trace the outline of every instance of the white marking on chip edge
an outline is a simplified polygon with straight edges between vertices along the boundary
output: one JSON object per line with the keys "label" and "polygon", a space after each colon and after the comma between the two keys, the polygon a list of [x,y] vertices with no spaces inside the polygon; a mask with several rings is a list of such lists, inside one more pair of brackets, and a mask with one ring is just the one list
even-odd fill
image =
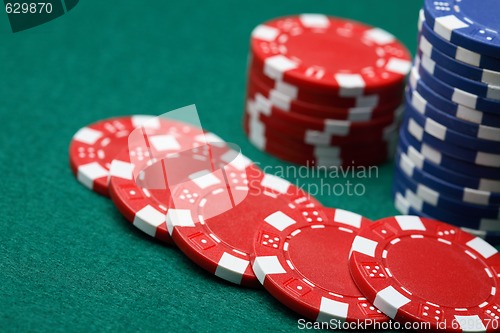
{"label": "white marking on chip edge", "polygon": [[77,179],[85,186],[90,189],[93,189],[94,180],[100,178],[104,177],[108,177],[109,171],[103,167],[97,162],[93,162],[88,164],[80,166],[77,173]]}
{"label": "white marking on chip edge", "polygon": [[287,215],[280,211],[276,211],[278,212],[273,213],[265,218],[264,221],[276,229],[280,231],[282,231],[291,225],[295,224],[297,222],[291,218]]}
{"label": "white marking on chip edge", "polygon": [[378,242],[359,236],[356,236],[353,242],[350,252],[350,254],[353,252],[358,252],[366,255],[372,257],[374,257],[376,249]]}
{"label": "white marking on chip edge", "polygon": [[410,134],[411,134],[420,141],[422,141],[423,133],[424,131],[422,127],[411,118],[410,117],[408,124],[408,130]]}
{"label": "white marking on chip edge", "polygon": [[303,14],[299,16],[301,22],[304,27],[313,28],[325,28],[329,27],[330,23],[328,17],[324,15],[318,14]]}
{"label": "white marking on chip edge", "polygon": [[281,264],[276,256],[259,256],[261,257],[256,257],[254,262],[252,268],[257,278],[261,284],[264,284],[265,277],[269,274],[282,274],[286,273],[286,271]]}
{"label": "white marking on chip edge", "polygon": [[275,89],[285,94],[291,98],[294,99],[296,99],[298,94],[298,88],[295,86],[281,81],[277,81],[276,83],[275,81]]}
{"label": "white marking on chip edge", "polygon": [[463,201],[475,204],[486,205],[490,204],[489,203],[490,195],[486,192],[479,190],[467,188],[464,188],[463,197]]}
{"label": "white marking on chip edge", "polygon": [[291,184],[287,181],[277,176],[272,175],[268,174],[265,174],[261,182],[261,185],[267,188],[271,189],[280,193],[287,193],[289,188]]}
{"label": "white marking on chip edge", "polygon": [[423,115],[425,115],[426,111],[427,101],[415,90],[413,90],[411,101],[412,106],[420,113]]}
{"label": "white marking on chip edge", "polygon": [[479,67],[481,63],[481,55],[475,52],[465,49],[461,47],[457,47],[455,58],[456,59],[474,66]]}
{"label": "white marking on chip edge", "polygon": [[240,284],[244,273],[249,265],[249,261],[239,258],[228,253],[224,252],[218,263],[215,275],[225,280],[232,282],[236,284]]}
{"label": "white marking on chip edge", "polygon": [[147,234],[154,237],[155,236],[157,227],[163,223],[165,223],[165,214],[159,211],[155,208],[150,205],[147,205],[136,213],[134,218],[133,225],[135,226]]}
{"label": "white marking on chip edge", "polygon": [[340,120],[326,119],[324,122],[324,132],[331,135],[345,136],[349,134],[351,122],[350,121]]}
{"label": "white marking on chip edge", "polygon": [[390,58],[388,62],[385,67],[387,71],[403,75],[407,75],[409,72],[411,68],[411,62],[402,59],[396,58]]}
{"label": "white marking on chip edge", "polygon": [[430,118],[426,118],[425,125],[425,131],[431,134],[437,138],[443,141],[445,140],[446,136],[447,128],[441,124],[437,123],[437,122]]}
{"label": "white marking on chip edge", "polygon": [[440,152],[432,148],[426,144],[422,144],[421,148],[421,152],[426,158],[435,163],[440,164],[442,159],[442,156]]}
{"label": "white marking on chip edge", "polygon": [[455,315],[455,319],[456,319],[463,333],[464,332],[485,332],[488,330],[487,329],[484,325],[481,319],[478,315],[464,316]]}
{"label": "white marking on chip edge", "polygon": [[322,296],[321,300],[319,312],[318,316],[316,320],[318,322],[328,322],[332,319],[346,320],[348,314],[349,306],[347,303],[339,302]]}
{"label": "white marking on chip edge", "polygon": [[268,26],[264,25],[259,25],[253,30],[251,34],[253,38],[259,39],[270,42],[271,41],[275,40],[276,38],[279,34],[279,30],[273,27]]}
{"label": "white marking on chip edge", "polygon": [[361,215],[348,211],[340,209],[336,209],[335,212],[334,221],[337,222],[352,226],[359,229],[361,227],[362,217]]}
{"label": "white marking on chip edge", "polygon": [[400,155],[399,167],[404,173],[410,177],[412,177],[414,170],[415,165],[413,163],[409,158],[408,156],[401,152]]}
{"label": "white marking on chip edge", "polygon": [[422,35],[421,34],[420,39],[419,48],[422,52],[428,56],[431,56],[433,47],[431,43]]}
{"label": "white marking on chip edge", "polygon": [[486,259],[487,259],[494,255],[498,253],[498,251],[491,245],[482,239],[480,238],[475,238],[465,244],[480,254]]}
{"label": "white marking on chip edge", "polygon": [[110,176],[128,180],[132,180],[133,178],[133,173],[134,165],[131,163],[118,160],[113,160],[110,169]]}
{"label": "white marking on chip edge", "polygon": [[277,55],[272,57],[266,58],[264,65],[264,74],[269,77],[276,80],[281,80],[283,73],[294,69],[298,67],[296,63],[288,58],[282,55]]}
{"label": "white marking on chip edge", "polygon": [[272,105],[274,105],[279,108],[283,109],[285,111],[289,112],[291,107],[292,99],[288,96],[287,96],[283,93],[272,88],[269,92],[269,99]]}
{"label": "white marking on chip edge", "polygon": [[93,144],[103,136],[103,132],[99,131],[86,127],[84,127],[76,132],[74,136],[73,135],[73,140],[83,143],[91,145]]}
{"label": "white marking on chip edge", "polygon": [[465,106],[458,105],[458,107],[456,111],[456,116],[461,119],[478,124],[481,124],[483,116],[483,113],[479,111],[469,108]]}
{"label": "white marking on chip edge", "polygon": [[426,229],[420,218],[417,216],[395,216],[396,221],[397,221],[400,228],[405,231],[408,230],[416,230],[425,231]]}
{"label": "white marking on chip edge", "polygon": [[220,179],[218,178],[212,173],[208,170],[203,170],[189,175],[189,179],[195,183],[199,188],[204,189],[221,183]]}
{"label": "white marking on chip edge", "polygon": [[162,118],[144,115],[135,115],[137,116],[133,116],[131,120],[134,127],[138,127],[141,126],[149,128],[157,129],[160,128],[160,119]]}
{"label": "white marking on chip edge", "polygon": [[166,222],[168,231],[169,231],[170,236],[173,232],[174,228],[178,226],[181,227],[194,227],[195,223],[192,218],[190,210],[182,209],[169,209],[166,216],[162,214]]}
{"label": "white marking on chip edge", "polygon": [[496,154],[487,153],[478,151],[476,154],[475,162],[476,164],[485,165],[487,166],[499,168],[500,166],[500,155]]}
{"label": "white marking on chip edge", "polygon": [[[338,83],[340,87],[341,93],[343,89],[359,89],[361,93],[362,92],[365,86],[365,82],[363,78],[360,74],[342,74],[338,73],[340,74],[335,74],[335,78]],[[348,92],[343,92],[346,93]]]}
{"label": "white marking on chip edge", "polygon": [[364,36],[370,40],[380,45],[389,44],[387,43],[392,43],[395,39],[394,35],[393,35],[386,31],[382,29],[378,28],[374,28],[365,32]]}
{"label": "white marking on chip edge", "polygon": [[431,60],[428,56],[424,55],[420,58],[421,62],[421,66],[430,73],[433,74],[435,69],[435,62]]}
{"label": "white marking on chip edge", "polygon": [[448,41],[450,41],[452,32],[454,30],[468,27],[469,25],[459,19],[454,15],[447,15],[449,16],[444,16],[436,18],[433,30],[439,35]]}
{"label": "white marking on chip edge", "polygon": [[176,138],[172,135],[155,135],[157,136],[152,136],[148,137],[149,140],[152,146],[158,151],[165,151],[172,150],[177,151],[181,149],[181,147],[179,143]]}
{"label": "white marking on chip edge", "polygon": [[396,209],[400,212],[404,214],[408,214],[410,206],[409,204],[403,197],[400,193],[396,193],[395,203]]}
{"label": "white marking on chip edge", "polygon": [[461,104],[474,109],[476,108],[478,96],[473,94],[469,93],[457,88],[453,88],[452,101],[458,104]]}
{"label": "white marking on chip edge", "polygon": [[423,199],[428,203],[432,205],[437,206],[439,198],[440,193],[424,185],[418,183],[417,188],[417,192],[416,194]]}
{"label": "white marking on chip edge", "polygon": [[412,301],[406,297],[391,286],[390,286],[378,292],[373,303],[373,305],[389,317],[394,319],[396,315],[399,308]]}

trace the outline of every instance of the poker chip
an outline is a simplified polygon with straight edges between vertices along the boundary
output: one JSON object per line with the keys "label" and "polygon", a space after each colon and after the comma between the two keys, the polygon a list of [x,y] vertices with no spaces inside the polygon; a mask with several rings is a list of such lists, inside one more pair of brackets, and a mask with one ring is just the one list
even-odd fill
{"label": "poker chip", "polygon": [[[395,37],[384,30],[348,20],[317,14],[303,14],[273,19],[258,26],[252,31],[244,123],[249,141],[259,149],[288,162],[303,165],[329,165],[336,166],[377,165],[385,162],[393,155],[389,153],[390,144],[397,135],[397,128],[401,120],[401,106],[404,90],[405,77],[410,68],[409,52]],[[320,148],[324,153],[318,153],[318,146],[325,146],[329,149]]]}
{"label": "poker chip", "polygon": [[414,90],[409,86],[406,95],[406,101],[410,104],[413,109],[427,118],[440,124],[446,128],[456,132],[463,133],[464,135],[479,139],[500,142],[500,128],[482,125],[479,125],[466,121],[443,112],[425,99],[418,91]]}
{"label": "poker chip", "polygon": [[351,276],[365,297],[390,318],[404,322],[425,323],[432,330],[441,330],[450,332],[471,331],[493,332],[497,330],[491,327],[490,322],[498,320],[498,295],[495,291],[499,281],[497,268],[500,264],[500,256],[495,248],[484,241],[454,226],[431,219],[405,215],[386,218],[378,221],[360,230],[353,242],[349,262]]}
{"label": "poker chip", "polygon": [[472,66],[454,59],[446,55],[436,48],[434,48],[430,42],[420,33],[418,46],[420,54],[424,54],[444,68],[463,77],[490,85],[500,86],[500,72]]}
{"label": "poker chip", "polygon": [[261,219],[255,237],[252,258],[252,267],[259,281],[269,293],[285,305],[301,315],[311,320],[326,322],[333,319],[350,322],[371,321],[384,322],[389,319],[370,303],[357,288],[350,276],[348,264],[349,251],[353,240],[361,229],[371,224],[369,220],[357,214],[340,209],[323,208],[304,214],[292,214],[286,210],[277,210]]}
{"label": "poker chip", "polygon": [[[165,215],[169,208],[170,192],[169,188],[165,182],[164,168],[160,160],[172,154],[187,151],[191,152],[200,161],[201,167],[205,167],[204,162],[210,159],[213,146],[206,143],[224,143],[222,139],[211,133],[205,133],[200,129],[192,125],[172,120],[162,120],[165,125],[161,131],[154,133],[150,133],[149,140],[151,146],[146,149],[141,145],[129,149],[126,145],[111,163],[109,181],[110,195],[115,205],[125,218],[141,231],[166,243],[173,243],[166,227]],[[143,174],[145,169],[152,180],[155,176],[153,186],[142,186],[147,184],[146,180],[139,184],[133,174]],[[231,149],[223,144],[220,150],[227,151],[228,155],[224,155],[221,151],[218,156],[221,156],[220,162],[228,163],[232,161]],[[144,161],[144,165],[137,165],[137,161]],[[193,168],[199,166],[193,162]],[[155,163],[147,163],[151,160]],[[130,156],[134,157],[133,162]]]}
{"label": "poker chip", "polygon": [[485,54],[475,52],[452,43],[443,38],[430,28],[428,24],[425,20],[425,15],[423,10],[421,9],[419,19],[419,28],[420,32],[432,45],[432,47],[437,49],[446,55],[458,61],[483,69],[496,71],[500,71],[500,64],[498,60],[498,56],[494,56],[492,57]]}
{"label": "poker chip", "polygon": [[74,134],[69,148],[70,166],[78,181],[86,187],[101,195],[108,196],[108,179],[110,166],[113,159],[127,144],[129,134],[136,128],[140,126],[144,126],[145,130],[153,132],[160,132],[166,129],[167,125],[158,118],[147,115],[133,115],[106,119],[98,121],[80,129]]}
{"label": "poker chip", "polygon": [[[424,205],[420,199],[412,200],[412,203],[406,199],[406,195],[401,194],[398,190],[394,189],[394,204],[397,210],[402,214],[407,215],[411,215],[420,216],[424,218],[429,218],[431,217],[420,209]],[[473,229],[465,227],[459,227],[468,233],[483,239],[491,244],[500,244],[500,231],[489,231]],[[452,224],[457,221],[461,221],[461,217],[453,216],[455,217],[444,217],[441,221]],[[445,219],[450,219],[451,223]],[[422,205],[417,202],[418,200]],[[410,194],[407,191],[406,194]],[[412,197],[415,198],[414,194]]]}
{"label": "poker chip", "polygon": [[[166,214],[168,230],[176,245],[192,260],[211,273],[227,281],[247,286],[258,286],[259,284],[250,265],[250,257],[253,237],[261,221],[270,215],[279,214],[298,220],[308,216],[314,217],[321,212],[321,205],[307,194],[287,181],[276,176],[265,174],[257,168],[247,174],[228,170],[220,174],[207,172],[192,181],[185,182],[176,188],[171,197],[179,197]],[[237,205],[233,205],[234,191],[248,191],[243,200]],[[231,182],[238,182],[233,191],[227,190],[225,179]],[[217,209],[216,213],[209,211]]]}
{"label": "poker chip", "polygon": [[495,242],[500,242],[500,148],[500,61],[498,55],[496,29],[499,21],[494,19],[496,3],[487,1],[478,3],[467,0],[447,1],[436,1],[424,0],[424,8],[420,12],[418,25],[419,29],[418,53],[414,60],[405,94],[405,114],[399,133],[399,144],[396,152],[394,179],[395,205],[400,212],[444,221],[456,226],[466,228]]}
{"label": "poker chip", "polygon": [[500,117],[497,115],[472,109],[447,99],[435,92],[427,86],[425,82],[421,80],[420,76],[418,73],[417,69],[413,68],[409,78],[409,85],[413,90],[418,92],[429,103],[433,105],[440,110],[457,118],[468,122],[497,128],[500,127]]}
{"label": "poker chip", "polygon": [[451,0],[440,2],[429,0],[424,0],[424,13],[426,21],[431,29],[442,38],[451,43],[472,51],[494,57],[498,57],[500,53],[500,40],[499,36],[500,26],[496,9],[498,9],[498,3],[494,0],[484,1],[478,4],[475,0]]}

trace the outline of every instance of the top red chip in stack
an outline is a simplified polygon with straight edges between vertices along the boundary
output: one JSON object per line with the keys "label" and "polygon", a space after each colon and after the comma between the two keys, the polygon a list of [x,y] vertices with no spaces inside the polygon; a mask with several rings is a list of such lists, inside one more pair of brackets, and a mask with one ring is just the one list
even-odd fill
{"label": "top red chip in stack", "polygon": [[251,141],[259,148],[285,160],[299,164],[344,165],[369,165],[383,163],[392,153],[392,144],[397,136],[396,130],[400,115],[398,108],[402,100],[405,77],[410,68],[410,55],[406,48],[391,34],[383,30],[352,21],[318,14],[305,14],[275,19],[258,26],[252,31],[244,128]]}

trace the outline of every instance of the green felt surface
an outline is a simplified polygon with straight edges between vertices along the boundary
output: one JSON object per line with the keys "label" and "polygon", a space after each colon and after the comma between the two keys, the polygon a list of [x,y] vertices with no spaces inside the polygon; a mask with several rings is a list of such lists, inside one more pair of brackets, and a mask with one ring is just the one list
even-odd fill
{"label": "green felt surface", "polygon": [[[75,180],[68,166],[68,145],[75,131],[91,122],[112,116],[141,113],[157,115],[185,105],[196,104],[204,127],[227,140],[239,144],[246,155],[266,166],[287,165],[259,151],[248,143],[241,129],[250,30],[258,24],[273,17],[304,12],[317,12],[355,19],[386,29],[402,40],[411,51],[415,52],[418,12],[422,1],[255,0],[249,1],[88,1],[81,1],[72,11],[42,27],[15,34],[2,31],[0,55],[1,90],[0,170],[3,175],[1,209],[0,256],[0,332],[159,331],[295,331],[299,317],[276,301],[263,290],[249,290],[228,284],[199,269],[174,248],[163,245],[144,235],[124,220],[109,200],[86,189]],[[367,187],[362,197],[326,195],[317,196],[323,204],[351,210],[375,219],[397,213],[391,201],[392,164],[380,168],[378,177],[365,180],[350,179]],[[298,178],[287,177],[301,185],[342,182],[347,179]]]}

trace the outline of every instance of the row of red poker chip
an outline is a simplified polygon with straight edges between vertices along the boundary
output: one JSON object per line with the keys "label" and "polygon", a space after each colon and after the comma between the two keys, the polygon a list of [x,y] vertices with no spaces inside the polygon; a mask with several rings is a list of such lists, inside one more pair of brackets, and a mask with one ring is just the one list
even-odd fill
{"label": "row of red poker chip", "polygon": [[303,14],[303,15],[283,17],[271,20],[256,27],[252,33],[251,42],[252,61],[261,66],[260,72],[268,77],[302,89],[313,91],[319,94],[355,97],[381,91],[401,84],[410,68],[410,55],[406,48],[392,35],[384,30],[353,21],[319,14]]}
{"label": "row of red poker chip", "polygon": [[278,80],[274,80],[263,74],[263,68],[252,61],[249,66],[248,76],[255,82],[258,82],[261,87],[274,90],[284,98],[299,103],[304,103],[320,107],[324,107],[328,108],[332,107],[337,108],[371,108],[382,107],[388,104],[392,104],[396,101],[401,100],[401,93],[404,89],[404,80],[393,87],[387,87],[388,90],[377,94],[361,95],[353,97],[337,96],[336,93],[326,94],[313,90],[300,89]]}
{"label": "row of red poker chip", "polygon": [[[300,314],[310,319],[321,321],[332,319],[347,321],[368,320],[387,321],[381,312],[398,321],[424,322],[441,329],[452,332],[467,331],[497,331],[491,322],[498,322],[498,295],[492,292],[499,283],[500,254],[493,247],[453,226],[413,216],[400,216],[383,219],[373,223],[354,213],[324,208],[304,192],[278,177],[263,174],[259,169],[241,173],[241,165],[246,170],[247,163],[227,163],[235,160],[228,158],[223,165],[231,167],[240,166],[238,170],[228,169],[225,177],[218,184],[206,175],[192,178],[173,192],[163,193],[158,197],[167,209],[164,219],[167,231],[187,256],[212,273],[229,281],[246,285],[254,285],[256,278],[276,298]],[[202,206],[221,191],[215,190],[228,179],[229,194],[240,185],[251,188],[247,196],[239,198],[240,204],[236,208],[203,220],[199,219],[217,205]],[[196,147],[186,151],[193,159],[205,154],[197,144],[187,143],[184,147]],[[149,158],[164,156],[164,150],[150,145],[145,161]],[[174,132],[179,143],[183,134],[194,143],[194,136],[186,135],[186,124],[181,132]],[[118,168],[120,176],[132,171],[128,168]],[[252,192],[252,178],[257,180],[256,190]],[[113,197],[115,182],[111,181],[111,192]],[[178,158],[178,154],[169,154],[167,158]],[[226,156],[223,149],[215,155]],[[437,280],[427,273],[439,274]],[[138,150],[134,154],[144,154],[144,150]],[[130,160],[128,148],[124,154]],[[235,252],[244,257],[237,259]],[[160,163],[162,171],[167,168]],[[138,184],[133,181],[126,186]]]}
{"label": "row of red poker chip", "polygon": [[333,162],[334,161],[353,160],[361,162],[376,161],[384,160],[391,157],[394,152],[395,142],[395,138],[389,142],[383,142],[378,144],[368,143],[364,145],[353,145],[351,144],[339,146],[322,146],[310,145],[290,140],[288,138],[275,135],[271,132],[261,133],[262,124],[246,115],[244,122],[244,129],[247,136],[253,144],[261,150],[268,151],[278,152],[282,155],[299,157],[312,160],[320,161],[320,160]]}
{"label": "row of red poker chip", "polygon": [[254,74],[250,71],[247,86],[247,99],[260,95],[269,100],[269,103],[284,111],[295,114],[312,117],[312,118],[345,120],[355,122],[359,122],[368,121],[372,119],[385,116],[390,114],[402,103],[402,94],[398,93],[393,101],[375,106],[359,107],[349,107],[327,106],[306,102],[296,99],[292,99],[280,92],[267,86],[258,80]]}

